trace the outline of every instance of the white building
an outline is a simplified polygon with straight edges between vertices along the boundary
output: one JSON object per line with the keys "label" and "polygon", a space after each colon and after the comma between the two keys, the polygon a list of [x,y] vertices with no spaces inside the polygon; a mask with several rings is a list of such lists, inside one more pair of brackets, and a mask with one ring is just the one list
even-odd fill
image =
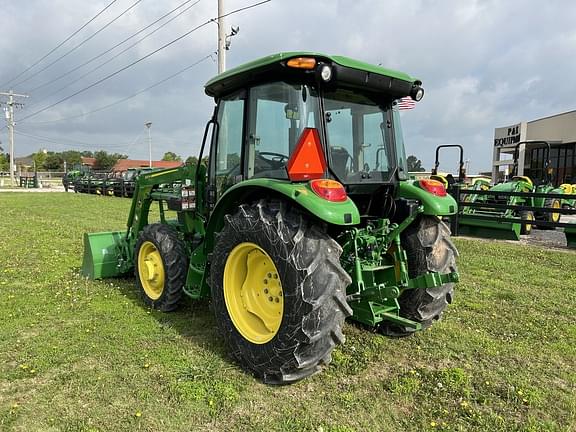
{"label": "white building", "polygon": [[571,183],[576,184],[576,110],[522,123],[495,129],[494,140],[492,172],[492,178],[494,182],[501,180],[505,174],[512,174],[513,156],[516,147],[520,142],[517,171],[516,175],[525,175],[536,181],[545,178],[544,167],[547,152],[544,144],[530,141],[546,141],[550,143],[551,149],[548,158],[551,163],[552,172],[551,177],[554,184]]}

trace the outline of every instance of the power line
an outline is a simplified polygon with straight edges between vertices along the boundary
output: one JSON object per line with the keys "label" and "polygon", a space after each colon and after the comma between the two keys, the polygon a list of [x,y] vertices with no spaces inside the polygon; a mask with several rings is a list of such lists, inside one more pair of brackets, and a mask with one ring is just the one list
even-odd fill
{"label": "power line", "polygon": [[83,141],[70,140],[52,137],[47,137],[28,133],[20,131],[15,131],[16,135],[21,135],[41,141],[47,142],[64,146],[72,146],[72,145],[85,148],[87,147],[92,148],[96,147],[117,148],[121,148],[133,145],[133,142],[128,143],[108,144],[98,144],[82,142]]}
{"label": "power line", "polygon": [[[64,86],[49,94],[35,103],[35,104],[28,109],[32,109],[37,106],[43,101],[49,98],[53,95],[58,93],[96,71],[112,61],[129,50],[161,29],[186,12],[202,0],[197,0],[197,1],[182,11],[160,26],[141,38],[118,53],[99,65],[90,70],[74,80],[70,81]],[[188,0],[186,3],[192,0]],[[132,37],[136,35],[130,36]]]}
{"label": "power line", "polygon": [[[185,5],[193,0],[187,0],[160,17],[150,24],[108,49],[63,74],[40,85],[30,90],[30,92],[34,92],[59,80],[100,58],[146,30],[153,26]],[[197,0],[191,7],[200,2],[202,0]],[[161,28],[172,21],[169,21],[160,27]],[[188,10],[189,8],[181,12],[182,13]],[[48,97],[55,93],[47,96]],[[57,91],[63,90],[61,89]]]}
{"label": "power line", "polygon": [[62,121],[85,117],[89,115],[109,108],[122,103],[150,90],[183,73],[191,69],[206,60],[212,57],[212,54],[210,54],[190,65],[167,77],[145,88],[140,90],[135,93],[114,102],[79,115],[54,120],[38,122],[30,122],[22,121],[19,123],[24,123],[29,125],[42,124],[54,123]]}
{"label": "power line", "polygon": [[[173,40],[165,44],[159,48],[131,63],[95,82],[56,102],[21,119],[22,121],[37,115],[65,101],[94,87],[128,69],[157,53],[179,41],[212,22],[216,21],[218,18],[213,18],[199,25]],[[235,10],[221,16],[223,17],[228,16],[269,2],[272,0],[264,0],[257,3],[241,8]]]}
{"label": "power line", "polygon": [[38,60],[19,74],[5,83],[0,86],[1,87],[8,85],[13,81],[17,79],[31,69],[41,62],[62,46],[92,22],[96,19],[118,0],[113,0],[105,7],[93,17],[59,44]]}
{"label": "power line", "polygon": [[72,48],[62,55],[44,67],[23,80],[17,82],[13,85],[16,86],[22,84],[28,81],[53,65],[79,48],[104,30],[128,12],[140,3],[143,0],[136,0],[135,2],[121,13],[98,30],[80,43]]}

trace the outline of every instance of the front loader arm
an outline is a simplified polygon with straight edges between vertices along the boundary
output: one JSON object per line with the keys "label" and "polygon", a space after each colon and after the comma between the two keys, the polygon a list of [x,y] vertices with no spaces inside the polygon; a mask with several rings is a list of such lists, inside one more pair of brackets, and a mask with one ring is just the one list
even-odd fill
{"label": "front loader arm", "polygon": [[[139,175],[136,180],[134,193],[127,222],[127,229],[120,247],[121,267],[127,271],[132,267],[134,260],[133,254],[135,245],[140,233],[149,222],[150,207],[155,200],[159,203],[161,221],[165,223],[164,216],[164,202],[168,202],[168,209],[172,203],[177,203],[178,219],[177,230],[187,233],[198,232],[204,234],[204,226],[199,217],[204,211],[203,199],[204,181],[200,182],[195,190],[193,199],[196,207],[193,211],[182,211],[183,196],[182,189],[194,185],[196,173],[196,165],[185,165],[181,167],[156,171]],[[203,165],[198,165],[199,177],[204,178],[206,169]],[[181,187],[169,187],[165,189],[161,185],[172,185],[180,182]]]}

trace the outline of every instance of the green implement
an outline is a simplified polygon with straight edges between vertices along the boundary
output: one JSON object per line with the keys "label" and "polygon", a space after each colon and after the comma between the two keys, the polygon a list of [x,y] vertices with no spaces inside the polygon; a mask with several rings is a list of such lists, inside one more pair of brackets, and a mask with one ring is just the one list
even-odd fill
{"label": "green implement", "polygon": [[119,231],[114,232],[84,233],[84,255],[82,269],[82,274],[91,279],[98,279],[121,276],[119,261],[120,255],[118,245],[120,245],[123,237],[126,233]]}
{"label": "green implement", "polygon": [[[519,147],[528,142],[521,142],[516,145],[514,153],[514,167],[512,177],[506,182],[497,184],[489,188],[490,194],[474,193],[467,190],[461,197],[461,213],[459,217],[459,234],[500,239],[520,240],[520,235],[530,235],[533,227],[538,225],[538,221],[553,222],[560,222],[560,213],[542,210],[547,209],[561,208],[561,200],[553,197],[530,196],[530,193],[547,194],[564,194],[563,189],[554,187],[551,182],[548,156],[551,145],[545,141],[531,141],[530,144],[542,144],[546,152],[544,171],[546,177],[535,182],[527,176],[516,175]],[[486,190],[485,183],[480,183],[473,189],[480,190]],[[513,193],[525,193],[528,195],[518,195]],[[549,226],[540,226],[542,230]]]}

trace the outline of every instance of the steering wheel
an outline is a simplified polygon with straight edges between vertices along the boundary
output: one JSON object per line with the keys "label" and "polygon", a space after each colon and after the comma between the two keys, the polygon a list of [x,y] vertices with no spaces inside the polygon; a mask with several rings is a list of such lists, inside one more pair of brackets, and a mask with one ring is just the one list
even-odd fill
{"label": "steering wheel", "polygon": [[[289,157],[285,155],[279,153],[263,151],[259,151],[258,154],[262,159],[283,165],[284,164],[289,160]],[[264,155],[271,156],[270,158],[263,157]]]}

